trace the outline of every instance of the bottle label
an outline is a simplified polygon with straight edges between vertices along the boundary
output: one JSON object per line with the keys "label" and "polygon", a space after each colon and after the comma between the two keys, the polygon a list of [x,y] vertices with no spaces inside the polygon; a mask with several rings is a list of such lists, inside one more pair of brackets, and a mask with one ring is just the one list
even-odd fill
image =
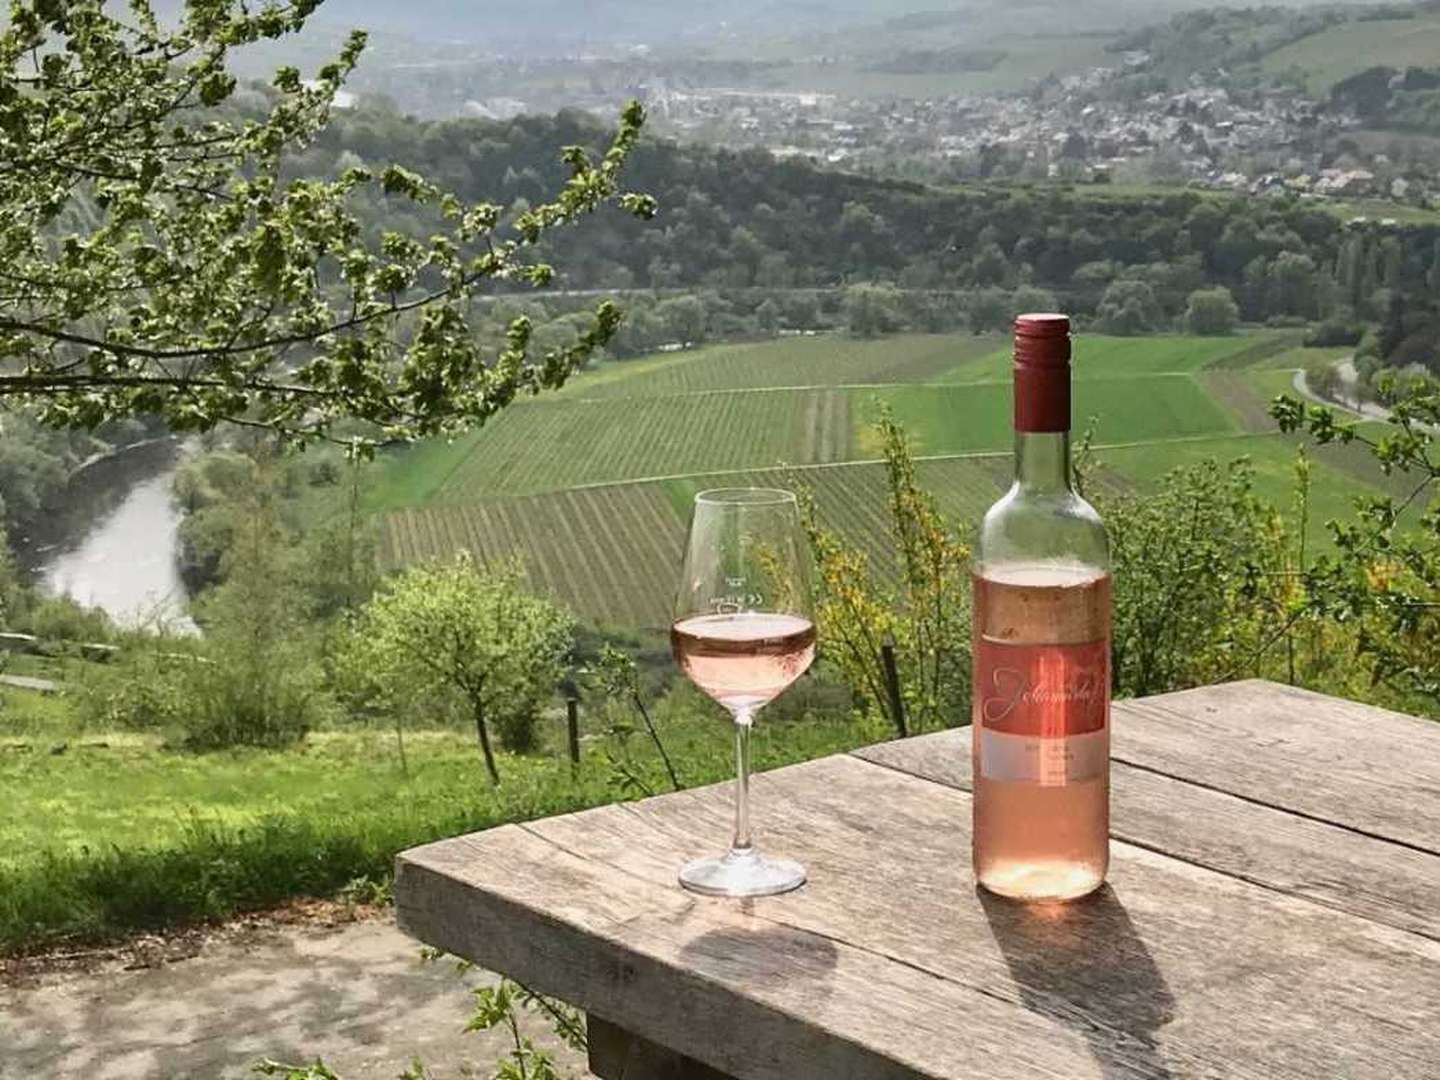
{"label": "bottle label", "polygon": [[980,775],[989,780],[1027,782],[1049,787],[1096,778],[1106,771],[1109,753],[1109,641],[1047,645],[1016,645],[983,640],[976,641],[974,699],[975,748]]}

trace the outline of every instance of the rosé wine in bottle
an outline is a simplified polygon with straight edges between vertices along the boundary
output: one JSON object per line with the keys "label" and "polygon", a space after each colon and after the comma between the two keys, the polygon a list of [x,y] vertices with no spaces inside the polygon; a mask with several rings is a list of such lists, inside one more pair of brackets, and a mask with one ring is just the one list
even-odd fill
{"label": "ros\u00e9 wine in bottle", "polygon": [[710,697],[731,709],[757,709],[775,698],[808,669],[815,656],[816,630],[811,620],[795,615],[761,612],[693,616],[674,622],[671,633],[672,649],[684,674]]}
{"label": "ros\u00e9 wine in bottle", "polygon": [[973,855],[977,883],[994,893],[1026,900],[1065,900],[1098,889],[1107,872],[1109,817],[1109,659],[1111,616],[1108,540],[1097,513],[1072,489],[1069,447],[1070,408],[1069,321],[1064,315],[1021,315],[1016,322],[1015,377],[1016,480],[1010,490],[988,511],[981,528],[974,578],[972,749],[974,766]]}

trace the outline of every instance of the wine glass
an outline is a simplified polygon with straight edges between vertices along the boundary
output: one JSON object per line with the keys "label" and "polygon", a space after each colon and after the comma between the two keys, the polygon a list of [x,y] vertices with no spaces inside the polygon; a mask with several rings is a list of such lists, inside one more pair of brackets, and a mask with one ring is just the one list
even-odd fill
{"label": "wine glass", "polygon": [[810,591],[812,567],[795,495],[787,491],[755,488],[708,490],[696,496],[670,641],[678,664],[692,682],[731,713],[735,728],[737,766],[735,832],[731,850],[722,856],[693,860],[680,869],[679,880],[686,889],[709,895],[743,897],[779,894],[795,889],[806,881],[806,871],[798,862],[761,855],[751,844],[749,815],[750,735],[756,712],[781,693],[810,667],[815,655],[816,637]]}

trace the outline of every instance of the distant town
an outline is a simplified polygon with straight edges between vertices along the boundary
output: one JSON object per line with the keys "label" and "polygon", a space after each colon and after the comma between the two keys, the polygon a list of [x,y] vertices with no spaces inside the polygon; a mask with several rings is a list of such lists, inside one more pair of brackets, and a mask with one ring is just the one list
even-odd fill
{"label": "distant town", "polygon": [[[1440,189],[1428,172],[1346,143],[1345,132],[1362,126],[1359,118],[1334,105],[1279,86],[1256,88],[1221,72],[1192,76],[1182,89],[1137,95],[1124,91],[1125,78],[1146,71],[1151,57],[1139,50],[1118,55],[1115,64],[1036,81],[1024,91],[906,98],[766,88],[752,69],[738,68],[734,85],[704,85],[707,77],[724,79],[725,67],[681,74],[639,52],[627,61],[613,55],[590,55],[510,63],[510,94],[465,96],[467,65],[446,65],[417,80],[415,68],[407,68],[408,84],[394,79],[374,88],[409,109],[417,83],[425,87],[427,107],[458,115],[497,120],[570,106],[608,116],[628,97],[638,96],[649,105],[653,131],[684,140],[714,145],[766,148],[779,157],[802,157],[830,166],[931,179],[1053,179],[1079,183],[1162,183],[1261,194],[1283,192],[1314,198],[1380,198],[1426,208],[1440,203]],[[501,79],[506,61],[495,59],[484,82]],[[573,74],[560,85],[552,73],[561,67]]]}
{"label": "distant town", "polygon": [[1152,179],[1258,194],[1283,190],[1316,197],[1383,197],[1426,205],[1432,194],[1425,183],[1392,167],[1385,155],[1329,163],[1319,149],[1358,124],[1357,119],[1292,91],[1239,92],[1195,79],[1183,90],[1126,100],[1105,93],[1107,84],[1128,68],[1144,67],[1145,54],[1126,54],[1123,65],[1045,81],[1031,93],[947,96],[925,99],[876,99],[816,93],[718,89],[670,90],[661,79],[640,86],[661,129],[734,145],[764,146],[779,156],[804,156],[832,165],[881,163],[888,158],[966,159],[980,163],[1007,161],[1026,176],[1105,184],[1144,162]]}

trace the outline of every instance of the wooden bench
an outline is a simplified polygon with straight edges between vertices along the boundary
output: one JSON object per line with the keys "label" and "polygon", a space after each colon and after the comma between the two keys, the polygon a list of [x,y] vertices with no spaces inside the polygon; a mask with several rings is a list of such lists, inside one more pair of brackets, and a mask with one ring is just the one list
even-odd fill
{"label": "wooden bench", "polygon": [[1027,907],[977,893],[970,876],[969,729],[889,743],[761,775],[755,781],[757,833],[767,849],[803,859],[811,882],[794,894],[745,902],[695,897],[674,882],[681,861],[725,846],[731,810],[728,784],[463,836],[402,853],[396,890],[400,924],[416,937],[584,1008],[590,1017],[592,1071],[605,1080],[959,1078],[1054,1080],[1203,1077],[1254,1080],[1440,1079],[1440,724],[1255,680],[1115,704],[1112,851],[1110,883],[1092,898],[1069,906]]}

